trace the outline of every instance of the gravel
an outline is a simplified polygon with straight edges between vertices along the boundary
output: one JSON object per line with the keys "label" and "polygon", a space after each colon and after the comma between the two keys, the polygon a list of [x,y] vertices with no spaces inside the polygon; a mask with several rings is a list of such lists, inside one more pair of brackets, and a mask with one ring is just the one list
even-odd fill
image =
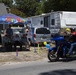
{"label": "gravel", "polygon": [[[13,63],[25,62],[34,61],[41,60],[47,58],[47,52],[48,52],[46,48],[44,47],[38,47],[40,48],[36,47],[35,46],[35,50],[34,47],[31,47],[30,50],[26,50],[15,52],[17,51],[8,52],[2,51],[4,52],[0,52],[0,65],[8,63],[10,64]],[[38,51],[38,49],[39,49],[39,50]],[[35,53],[35,51],[36,51],[36,52]]]}

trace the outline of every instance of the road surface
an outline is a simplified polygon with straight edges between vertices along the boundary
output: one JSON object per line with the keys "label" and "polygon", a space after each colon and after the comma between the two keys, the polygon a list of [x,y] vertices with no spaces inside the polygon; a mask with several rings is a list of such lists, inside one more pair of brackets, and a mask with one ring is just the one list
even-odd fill
{"label": "road surface", "polygon": [[6,65],[0,66],[0,75],[76,75],[76,60],[70,61],[64,61],[52,62],[48,62],[47,58],[46,60],[44,60],[33,62],[28,62],[16,64]]}

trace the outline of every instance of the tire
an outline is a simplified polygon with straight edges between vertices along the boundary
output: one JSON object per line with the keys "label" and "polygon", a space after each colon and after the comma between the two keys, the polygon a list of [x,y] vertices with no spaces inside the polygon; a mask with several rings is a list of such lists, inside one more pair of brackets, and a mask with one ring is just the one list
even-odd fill
{"label": "tire", "polygon": [[51,62],[55,62],[55,61],[59,60],[59,58],[55,51],[53,50],[51,51],[49,51],[48,54],[48,58]]}

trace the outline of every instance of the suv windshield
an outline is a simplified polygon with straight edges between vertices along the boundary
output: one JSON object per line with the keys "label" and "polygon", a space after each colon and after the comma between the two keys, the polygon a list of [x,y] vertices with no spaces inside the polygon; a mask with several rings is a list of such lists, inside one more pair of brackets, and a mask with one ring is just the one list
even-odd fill
{"label": "suv windshield", "polygon": [[14,32],[18,32],[22,30],[20,29],[13,29]]}
{"label": "suv windshield", "polygon": [[39,34],[50,34],[50,31],[46,28],[38,28],[37,30],[36,28],[36,33]]}

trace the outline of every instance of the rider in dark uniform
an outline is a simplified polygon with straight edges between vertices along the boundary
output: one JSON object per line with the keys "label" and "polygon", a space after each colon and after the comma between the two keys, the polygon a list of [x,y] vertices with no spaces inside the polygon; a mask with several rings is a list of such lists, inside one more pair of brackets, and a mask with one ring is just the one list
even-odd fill
{"label": "rider in dark uniform", "polygon": [[76,44],[76,32],[73,32],[70,38],[71,46],[69,50],[68,54],[70,54]]}

